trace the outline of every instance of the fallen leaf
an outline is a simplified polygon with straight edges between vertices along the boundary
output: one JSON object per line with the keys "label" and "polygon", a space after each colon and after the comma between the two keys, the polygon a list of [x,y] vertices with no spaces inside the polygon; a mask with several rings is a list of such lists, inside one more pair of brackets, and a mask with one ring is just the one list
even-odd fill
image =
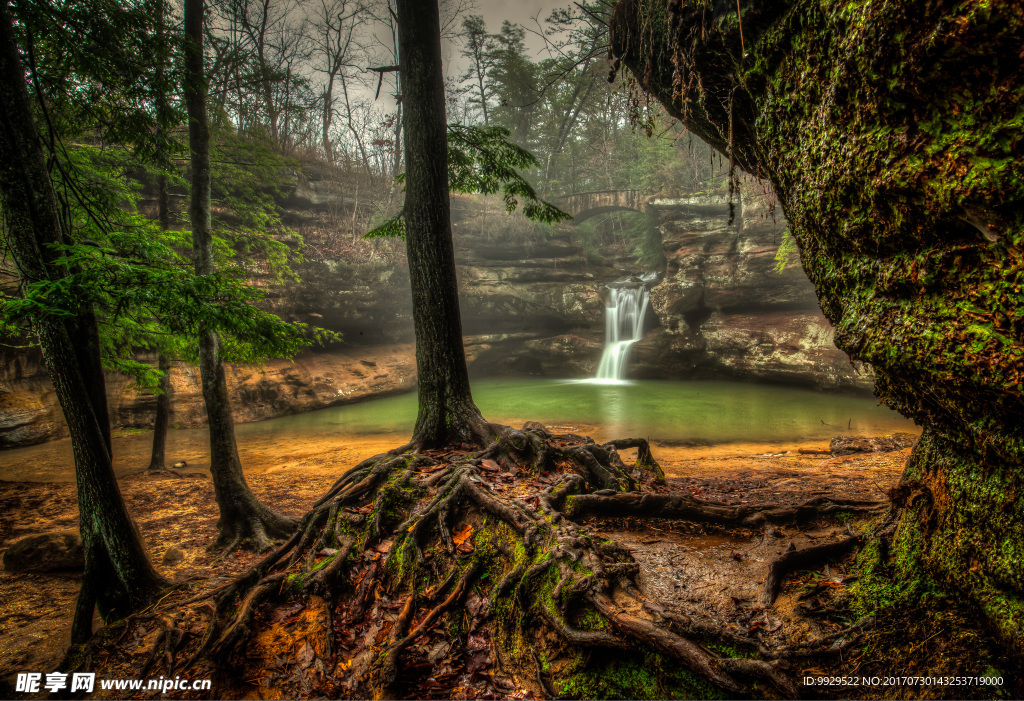
{"label": "fallen leaf", "polygon": [[428,659],[431,664],[437,664],[448,652],[451,647],[451,642],[446,640],[437,643],[437,644],[432,647],[427,656]]}
{"label": "fallen leaf", "polygon": [[456,546],[460,546],[467,541],[473,532],[472,525],[467,524],[453,534],[453,541]]}
{"label": "fallen leaf", "polygon": [[476,651],[490,649],[489,641],[483,636],[474,634],[470,634],[467,641],[466,649],[472,651]]}
{"label": "fallen leaf", "polygon": [[300,668],[305,669],[312,665],[315,658],[315,652],[307,640],[303,644],[296,656],[296,660],[300,667]]}
{"label": "fallen leaf", "polygon": [[483,599],[473,591],[466,599],[465,607],[471,616],[476,616],[483,604]]}

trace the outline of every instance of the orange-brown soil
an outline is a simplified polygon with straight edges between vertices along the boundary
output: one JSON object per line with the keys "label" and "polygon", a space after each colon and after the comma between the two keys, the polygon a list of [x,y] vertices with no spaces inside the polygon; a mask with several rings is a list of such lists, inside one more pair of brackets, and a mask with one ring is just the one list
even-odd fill
{"label": "orange-brown soil", "polygon": [[[800,454],[799,449],[825,451],[825,445],[729,445],[693,448],[653,446],[672,486],[701,498],[735,504],[768,502],[796,504],[820,495],[846,499],[881,499],[898,478],[909,451],[832,458],[825,454]],[[120,435],[115,438],[116,469],[127,506],[139,524],[150,555],[162,573],[172,580],[207,579],[211,585],[237,574],[256,561],[254,554],[234,553],[221,559],[205,551],[215,534],[216,509],[200,434],[176,443],[168,463],[185,461],[188,465],[166,474],[150,474],[138,468],[147,461],[150,433]],[[729,620],[753,598],[769,561],[791,540],[799,547],[828,535],[833,528],[815,527],[764,542],[758,534],[716,535],[663,523],[636,524],[627,522],[606,524],[606,531],[632,549],[643,567],[641,582],[658,599],[699,598],[705,610]],[[355,437],[338,435],[296,445],[281,437],[249,436],[239,445],[248,480],[258,497],[277,511],[299,516],[323,493],[340,473],[363,458],[386,450],[401,442],[398,436]],[[0,681],[5,687],[19,671],[52,671],[64,653],[79,578],[72,574],[14,574],[0,571]],[[77,528],[74,474],[67,439],[31,448],[0,453],[0,549],[24,535]],[[746,617],[752,625],[778,632],[780,620],[775,612]],[[173,565],[162,564],[162,556],[172,545],[184,550],[184,559]]]}
{"label": "orange-brown soil", "polygon": [[[849,571],[852,558],[791,575],[774,605],[765,607],[757,600],[770,562],[791,546],[806,548],[845,536],[845,517],[762,531],[719,530],[685,522],[623,519],[592,520],[591,524],[629,548],[642,568],[637,581],[646,595],[677,614],[698,615],[738,634],[755,636],[764,646],[787,645],[837,632],[849,616],[829,618],[839,596],[853,580]],[[653,451],[669,478],[669,487],[706,500],[734,504],[800,504],[816,497],[881,501],[900,476],[910,450],[831,457],[825,444],[736,444],[696,447],[653,445]],[[179,431],[167,463],[186,461],[187,465],[167,473],[150,474],[139,468],[147,462],[151,434],[125,434],[115,437],[116,468],[127,507],[138,522],[151,558],[168,579],[197,579],[205,589],[227,581],[253,564],[259,556],[237,552],[222,558],[205,551],[215,534],[216,511],[201,432]],[[296,516],[303,514],[347,468],[366,457],[396,446],[403,437],[327,435],[315,442],[252,434],[241,440],[240,451],[250,484],[259,498],[276,510]],[[74,574],[13,574],[0,570],[0,691],[12,692],[15,673],[53,671],[65,652],[79,577]],[[71,449],[65,439],[27,449],[0,452],[0,549],[24,535],[78,528]],[[894,662],[878,651],[888,645],[868,632],[861,644],[826,668],[816,661],[796,664],[796,675],[886,673]],[[922,671],[936,672],[959,649],[936,637],[919,636],[910,625],[906,630],[905,648]],[[949,695],[915,688],[860,688],[817,688],[812,695],[823,697],[919,698]],[[184,550],[184,559],[172,565],[162,563],[163,555],[172,545]],[[951,611],[942,625],[971,628]],[[956,667],[962,671],[971,665],[967,648]]]}

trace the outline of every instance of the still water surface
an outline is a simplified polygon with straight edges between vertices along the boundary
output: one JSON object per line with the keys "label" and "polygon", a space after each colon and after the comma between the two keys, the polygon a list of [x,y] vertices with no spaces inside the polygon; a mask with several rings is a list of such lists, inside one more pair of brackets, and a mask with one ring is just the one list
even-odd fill
{"label": "still water surface", "polygon": [[[613,384],[566,380],[492,379],[473,382],[473,396],[487,420],[519,427],[528,420],[594,435],[595,440],[640,436],[659,441],[700,444],[818,440],[841,434],[879,435],[895,431],[916,431],[912,423],[871,398],[831,395],[798,388],[717,381],[637,381]],[[394,434],[408,438],[416,418],[416,394],[407,394],[238,426],[239,437],[252,433],[285,433],[300,441],[303,435],[333,432],[348,434]]]}

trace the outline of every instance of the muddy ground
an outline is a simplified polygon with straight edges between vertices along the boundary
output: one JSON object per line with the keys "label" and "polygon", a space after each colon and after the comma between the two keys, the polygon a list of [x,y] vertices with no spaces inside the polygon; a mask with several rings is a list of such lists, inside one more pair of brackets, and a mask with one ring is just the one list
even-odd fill
{"label": "muddy ground", "polygon": [[[615,520],[590,524],[630,548],[641,566],[639,582],[644,592],[677,614],[699,614],[736,633],[755,637],[768,646],[809,640],[835,634],[853,621],[842,596],[852,582],[852,557],[790,576],[774,606],[761,606],[759,596],[770,562],[791,547],[802,548],[840,539],[863,524],[841,513],[827,521],[765,531],[717,530],[680,522]],[[831,457],[825,444],[762,445],[732,444],[700,447],[654,446],[654,452],[669,478],[669,488],[726,504],[800,504],[816,497],[880,501],[899,478],[910,450]],[[216,508],[202,445],[178,445],[168,461],[188,463],[171,474],[148,474],[137,468],[146,463],[149,434],[126,434],[115,438],[116,467],[127,506],[139,525],[151,556],[163,575],[176,581],[195,577],[211,587],[252,565],[256,556],[236,553],[219,560],[204,550],[215,536]],[[949,601],[947,611],[941,603],[932,621],[918,612],[911,621],[887,614],[839,655],[793,663],[796,677],[831,675],[978,675],[1008,666],[969,617]],[[79,578],[74,574],[32,575],[0,573],[0,696],[9,696],[17,671],[53,671],[65,651]],[[300,516],[348,466],[401,442],[395,437],[330,437],[317,444],[251,440],[240,447],[248,478],[256,495],[273,509]],[[77,509],[69,445],[65,439],[24,451],[0,452],[0,550],[23,535],[77,529]],[[802,687],[809,697],[884,698],[998,698],[997,689],[880,684],[876,689],[860,685]],[[184,550],[184,559],[170,566],[161,560],[172,545]],[[1020,682],[1007,678],[1002,691],[1013,697],[1010,685]]]}

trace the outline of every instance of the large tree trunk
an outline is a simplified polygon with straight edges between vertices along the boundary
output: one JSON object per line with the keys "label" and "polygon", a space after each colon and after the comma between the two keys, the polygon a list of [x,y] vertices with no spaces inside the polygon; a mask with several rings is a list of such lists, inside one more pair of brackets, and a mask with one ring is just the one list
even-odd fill
{"label": "large tree trunk", "polygon": [[[200,332],[199,347],[202,389],[208,417],[211,452],[211,468],[216,500],[219,508],[218,537],[213,547],[232,549],[239,547],[260,550],[270,546],[274,539],[285,537],[294,530],[294,520],[271,511],[255,498],[245,480],[236,447],[233,418],[222,359],[219,352],[220,338],[215,331],[207,329]],[[211,175],[209,152],[210,135],[205,102],[206,94],[203,55],[204,0],[185,0],[185,99],[189,120],[189,141],[191,160],[190,216],[193,230],[193,250],[195,270],[198,275],[214,275],[215,268],[210,207]]]}
{"label": "large tree trunk", "polygon": [[[165,448],[170,419],[170,395],[171,389],[170,374],[172,367],[171,359],[165,351],[158,351],[158,370],[162,373],[159,383],[154,421],[153,438],[149,470],[165,470]],[[164,67],[162,59],[156,66],[156,107],[159,124],[157,128],[157,147],[162,162],[166,157],[164,123],[169,121],[170,108],[164,88]],[[158,194],[157,203],[157,218],[162,230],[166,231],[170,230],[170,215],[168,177],[166,172],[161,172],[157,179]],[[165,4],[163,0],[159,0],[157,4],[158,27],[157,32],[161,51],[166,51],[164,26],[165,18]],[[164,168],[165,164],[161,162],[159,167]]]}
{"label": "large tree trunk", "polygon": [[[81,534],[85,552],[85,571],[73,622],[72,642],[81,643],[91,635],[93,609],[97,607],[105,619],[124,616],[150,602],[166,583],[152,568],[120,493],[111,463],[109,422],[98,351],[98,335],[95,317],[88,311],[68,322],[58,316],[41,317],[35,324],[46,365],[68,426],[75,461]],[[47,246],[65,240],[56,198],[45,163],[21,64],[7,0],[0,0],[0,101],[5,106],[0,112],[0,186],[9,244],[24,284],[58,279],[63,273],[53,262],[55,254]]]}
{"label": "large tree trunk", "polygon": [[405,215],[417,353],[419,408],[413,442],[424,447],[437,447],[452,443],[479,443],[487,439],[486,425],[471,396],[462,337],[455,263],[451,229],[447,166],[446,124],[437,2],[401,0],[397,4],[398,12],[400,69],[404,108],[403,127],[407,162]]}
{"label": "large tree trunk", "polygon": [[931,591],[947,590],[980,609],[1018,652],[1024,651],[1024,378],[1020,278],[1024,249],[1024,178],[1019,119],[1024,103],[1024,84],[1016,57],[1024,52],[1024,18],[1017,3],[996,3],[982,12],[955,0],[857,3],[780,0],[737,5],[741,21],[714,20],[701,1],[624,0],[616,6],[611,23],[613,51],[647,89],[692,131],[748,171],[772,180],[827,318],[836,326],[836,344],[852,357],[873,365],[879,399],[925,427],[893,500],[903,507],[873,545],[861,589],[910,605]]}

